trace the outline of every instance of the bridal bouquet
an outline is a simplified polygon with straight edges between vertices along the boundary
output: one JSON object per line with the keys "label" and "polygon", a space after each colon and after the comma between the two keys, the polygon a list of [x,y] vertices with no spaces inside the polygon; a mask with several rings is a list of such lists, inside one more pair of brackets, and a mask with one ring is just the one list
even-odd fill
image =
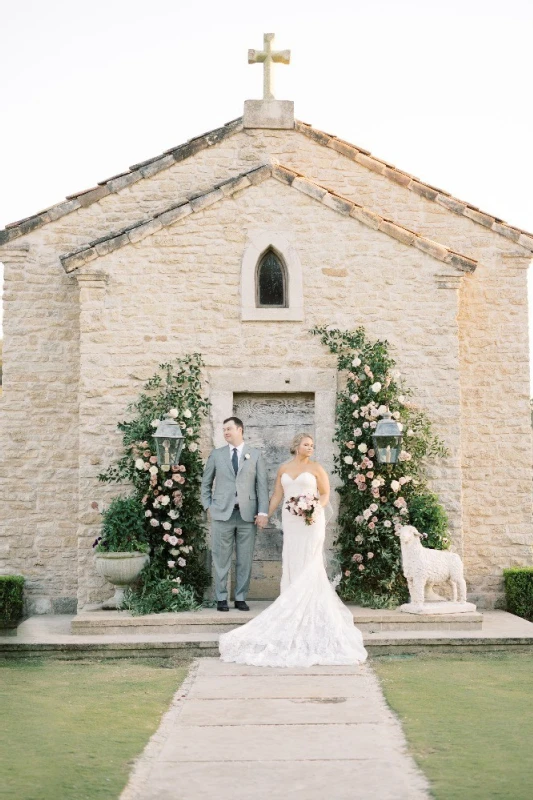
{"label": "bridal bouquet", "polygon": [[310,493],[291,497],[285,502],[285,507],[292,515],[303,517],[306,525],[311,525],[315,521],[314,516],[316,509],[320,506],[319,497],[316,495]]}

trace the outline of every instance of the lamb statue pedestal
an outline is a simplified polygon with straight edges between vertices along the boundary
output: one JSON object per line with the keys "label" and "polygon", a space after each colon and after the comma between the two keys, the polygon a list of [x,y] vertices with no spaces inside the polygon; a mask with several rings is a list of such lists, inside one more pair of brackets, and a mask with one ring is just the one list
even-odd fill
{"label": "lamb statue pedestal", "polygon": [[[400,536],[403,572],[408,582],[410,602],[398,607],[401,612],[422,615],[440,615],[476,612],[476,605],[466,601],[466,583],[464,578],[462,561],[457,554],[446,551],[439,551],[423,547],[420,540],[420,533],[412,526],[403,526],[400,531]],[[433,585],[448,582],[452,589],[452,601],[442,598],[433,591]]]}

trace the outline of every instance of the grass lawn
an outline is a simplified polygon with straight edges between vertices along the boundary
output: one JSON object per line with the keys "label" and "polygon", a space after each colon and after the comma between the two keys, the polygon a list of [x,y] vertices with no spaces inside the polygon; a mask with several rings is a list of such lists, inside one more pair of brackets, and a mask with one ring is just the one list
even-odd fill
{"label": "grass lawn", "polygon": [[378,660],[373,663],[390,706],[400,717],[414,757],[431,782],[436,800],[530,800],[533,796],[533,657],[520,654],[432,658],[412,657]]}
{"label": "grass lawn", "polygon": [[159,724],[161,716],[186,674],[187,667],[145,661],[123,661],[79,662],[22,660],[0,662],[0,706],[1,710],[0,741],[0,797],[18,800],[116,800],[126,783],[132,760],[140,753]]}

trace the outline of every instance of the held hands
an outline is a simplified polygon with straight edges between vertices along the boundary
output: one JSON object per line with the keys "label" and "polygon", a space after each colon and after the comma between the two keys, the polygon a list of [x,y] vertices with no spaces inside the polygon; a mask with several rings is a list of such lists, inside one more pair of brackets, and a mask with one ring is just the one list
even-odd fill
{"label": "held hands", "polygon": [[263,529],[267,527],[269,518],[265,515],[256,515],[254,519],[254,522],[258,528]]}

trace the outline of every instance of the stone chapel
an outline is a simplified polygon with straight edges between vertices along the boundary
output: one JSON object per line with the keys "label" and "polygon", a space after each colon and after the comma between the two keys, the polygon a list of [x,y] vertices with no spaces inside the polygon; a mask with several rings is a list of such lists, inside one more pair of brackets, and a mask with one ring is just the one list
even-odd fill
{"label": "stone chapel", "polygon": [[[234,412],[245,420],[247,441],[263,448],[271,475],[287,456],[287,443],[299,429],[315,432],[318,459],[331,471],[337,377],[335,360],[308,331],[317,324],[351,329],[363,324],[371,337],[386,338],[417,403],[427,411],[450,454],[431,471],[431,483],[448,511],[453,548],[463,557],[470,599],[487,608],[502,600],[502,569],[532,563],[532,452],[529,386],[527,271],[533,252],[533,236],[393,166],[361,148],[295,119],[292,102],[273,99],[270,69],[273,61],[288,61],[288,51],[274,52],[267,34],[264,51],[250,51],[249,60],[264,63],[264,99],[245,102],[244,116],[162,153],[1,231],[0,258],[5,265],[4,324],[4,390],[0,401],[1,505],[0,572],[24,574],[30,613],[73,612],[110,595],[112,589],[95,573],[92,547],[100,517],[90,504],[112,490],[97,482],[97,476],[120,452],[116,423],[160,363],[197,350],[203,357],[212,413],[204,433],[204,453],[221,444],[221,421]],[[279,578],[280,541],[276,535],[263,537],[256,550],[251,598],[275,597]]]}

